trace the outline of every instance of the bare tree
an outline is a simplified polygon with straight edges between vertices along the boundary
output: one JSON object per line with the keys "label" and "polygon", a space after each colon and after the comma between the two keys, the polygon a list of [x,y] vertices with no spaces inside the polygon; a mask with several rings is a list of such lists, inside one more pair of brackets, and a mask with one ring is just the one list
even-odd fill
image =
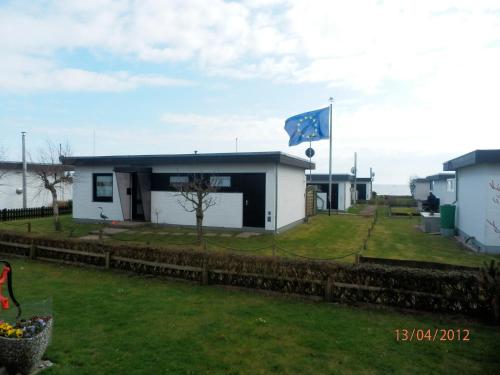
{"label": "bare tree", "polygon": [[[500,183],[495,183],[495,181],[491,180],[489,184],[489,188],[491,189],[492,193],[492,202],[496,205],[500,205]],[[500,236],[500,223],[496,223],[494,219],[486,219],[486,223],[489,225],[491,230]]]}
{"label": "bare tree", "polygon": [[31,169],[36,174],[39,184],[41,190],[45,189],[49,191],[52,197],[52,204],[55,230],[60,231],[61,229],[61,225],[59,217],[59,203],[57,193],[58,187],[63,184],[73,184],[73,177],[71,171],[60,163],[60,157],[63,156],[67,157],[71,155],[71,150],[69,144],[65,143],[64,145],[59,144],[59,146],[50,141],[47,141],[46,148],[39,150],[39,163],[34,163]]}
{"label": "bare tree", "polygon": [[214,196],[210,194],[217,191],[217,176],[207,176],[201,173],[191,175],[189,181],[174,184],[174,187],[179,191],[179,195],[184,199],[179,199],[178,202],[186,212],[194,212],[196,216],[197,239],[200,243],[203,239],[203,224],[204,214],[210,207],[215,206],[217,202]]}
{"label": "bare tree", "polygon": [[[1,144],[0,147],[0,161],[4,160],[5,156],[5,150],[3,146]],[[7,174],[7,171],[3,170],[0,170],[0,186],[2,186],[2,181],[1,181],[3,177]]]}

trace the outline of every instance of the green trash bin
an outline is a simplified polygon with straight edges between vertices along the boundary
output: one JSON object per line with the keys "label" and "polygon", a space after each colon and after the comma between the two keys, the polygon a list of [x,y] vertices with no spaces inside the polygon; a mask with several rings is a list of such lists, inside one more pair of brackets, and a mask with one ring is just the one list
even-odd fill
{"label": "green trash bin", "polygon": [[441,234],[448,237],[454,235],[455,229],[455,211],[456,207],[450,204],[440,205],[440,216]]}

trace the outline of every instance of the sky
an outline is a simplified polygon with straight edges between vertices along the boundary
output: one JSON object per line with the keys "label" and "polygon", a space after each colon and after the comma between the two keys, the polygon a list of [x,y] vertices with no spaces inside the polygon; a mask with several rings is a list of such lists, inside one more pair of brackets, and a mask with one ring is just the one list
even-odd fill
{"label": "sky", "polygon": [[[5,160],[21,159],[21,131],[27,131],[27,147],[33,160],[47,141],[70,144],[74,155],[160,154],[204,152],[235,152],[237,142],[238,152],[281,151],[303,157],[308,144],[289,147],[284,125],[287,117],[328,106],[333,96],[333,172],[348,173],[353,165],[354,153],[358,154],[358,175],[367,176],[372,166],[378,184],[406,184],[412,175],[424,176],[441,172],[443,162],[476,149],[500,148],[500,1],[403,1],[263,0],[233,1],[211,0],[166,0],[114,1],[108,0],[0,1],[0,146]],[[317,172],[328,172],[328,140],[313,142]]]}

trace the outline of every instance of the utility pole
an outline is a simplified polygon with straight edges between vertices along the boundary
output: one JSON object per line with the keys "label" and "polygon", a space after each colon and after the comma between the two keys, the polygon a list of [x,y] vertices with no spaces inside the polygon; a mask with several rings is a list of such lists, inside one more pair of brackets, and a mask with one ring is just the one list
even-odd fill
{"label": "utility pole", "polygon": [[355,152],[354,155],[354,204],[358,203],[357,202],[357,164],[357,152]]}
{"label": "utility pole", "polygon": [[27,183],[26,185],[27,171],[26,155],[25,144],[25,138],[26,132],[22,132],[22,157],[23,169],[22,180],[23,200],[23,208],[26,209],[27,207]]}

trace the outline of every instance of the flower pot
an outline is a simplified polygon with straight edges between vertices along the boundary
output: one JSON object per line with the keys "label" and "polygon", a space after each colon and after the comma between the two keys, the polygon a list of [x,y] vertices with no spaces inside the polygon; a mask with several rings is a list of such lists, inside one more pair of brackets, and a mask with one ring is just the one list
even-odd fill
{"label": "flower pot", "polygon": [[35,336],[30,338],[12,338],[0,337],[0,366],[4,366],[10,374],[15,374],[20,373],[24,375],[30,374],[40,362],[46,350],[51,338],[52,332],[52,327],[53,319],[50,319],[42,331]]}

